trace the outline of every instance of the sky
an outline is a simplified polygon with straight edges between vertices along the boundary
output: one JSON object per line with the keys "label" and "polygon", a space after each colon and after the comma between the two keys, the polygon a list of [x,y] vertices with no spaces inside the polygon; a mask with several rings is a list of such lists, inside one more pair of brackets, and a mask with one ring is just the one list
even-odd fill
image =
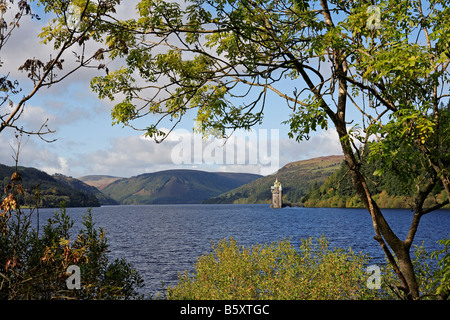
{"label": "sky", "polygon": [[[88,82],[94,76],[101,75],[104,70],[86,69],[77,72],[49,89],[43,88],[28,102],[18,124],[29,130],[37,130],[48,118],[48,125],[55,133],[45,138],[56,140],[50,143],[44,141],[35,136],[21,136],[18,165],[37,168],[51,174],[58,173],[78,178],[87,175],[108,175],[126,177],[163,170],[185,168],[209,171],[246,172],[266,175],[273,173],[287,163],[322,156],[342,154],[336,132],[333,128],[314,133],[309,141],[297,142],[288,138],[289,126],[281,124],[288,118],[291,111],[283,100],[272,95],[268,100],[263,123],[255,127],[251,133],[239,132],[224,147],[222,142],[217,140],[204,141],[199,150],[199,137],[192,134],[193,123],[192,116],[188,116],[164,142],[159,144],[152,140],[142,136],[141,132],[119,125],[113,126],[110,113],[113,105],[110,101],[99,100],[96,94],[92,92]],[[9,73],[10,79],[18,79],[24,94],[30,91],[32,85],[24,73],[17,70],[29,57],[41,58],[44,62],[53,52],[51,46],[41,44],[37,36],[48,17],[41,13],[41,22],[25,17],[5,47],[0,52],[0,58],[4,65],[0,69],[1,75]],[[18,143],[13,130],[5,130],[0,135],[0,163],[13,166]],[[122,16],[130,15],[136,1],[126,0],[127,6],[119,8],[118,14]],[[143,120],[149,124],[157,118],[148,117]]]}

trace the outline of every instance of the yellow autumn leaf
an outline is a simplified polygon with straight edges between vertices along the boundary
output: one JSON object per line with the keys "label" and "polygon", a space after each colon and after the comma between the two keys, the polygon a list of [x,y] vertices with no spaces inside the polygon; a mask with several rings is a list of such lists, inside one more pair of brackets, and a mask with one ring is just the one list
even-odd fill
{"label": "yellow autumn leaf", "polygon": [[68,246],[70,242],[68,239],[63,238],[59,240],[59,244],[62,246]]}
{"label": "yellow autumn leaf", "polygon": [[0,209],[6,212],[9,211],[16,210],[17,208],[17,203],[13,195],[11,193],[9,196],[4,199],[0,206]]}

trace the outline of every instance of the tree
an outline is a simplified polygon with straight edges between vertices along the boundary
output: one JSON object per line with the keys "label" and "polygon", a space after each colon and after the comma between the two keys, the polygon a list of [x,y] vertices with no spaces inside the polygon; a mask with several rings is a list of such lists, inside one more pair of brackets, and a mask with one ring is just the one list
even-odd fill
{"label": "tree", "polygon": [[[115,13],[115,6],[119,4],[121,0],[102,0],[98,1],[82,0],[78,1],[58,0],[41,0],[35,1],[45,13],[51,16],[49,25],[43,29],[40,36],[44,43],[54,43],[54,54],[51,54],[48,61],[43,61],[35,57],[30,57],[18,69],[26,73],[32,84],[32,88],[26,93],[22,92],[19,82],[9,78],[10,70],[0,77],[0,133],[7,128],[11,128],[21,133],[39,135],[43,140],[45,135],[54,132],[48,128],[47,122],[43,123],[40,129],[36,131],[30,131],[17,123],[24,111],[26,103],[42,88],[47,88],[62,81],[75,72],[84,67],[105,68],[104,64],[97,63],[93,66],[94,62],[101,60],[103,56],[103,50],[86,50],[86,44],[91,40],[98,40],[99,35],[98,30],[100,23],[110,14]],[[17,9],[13,1],[1,0],[0,5],[0,51],[6,46],[9,39],[13,36],[14,32],[19,26],[19,22],[26,16],[40,20],[39,16],[32,11],[31,1],[23,0],[17,2]],[[74,53],[74,60],[67,64],[67,53]],[[9,66],[0,60],[0,68]],[[12,17],[9,22],[7,17]]]}
{"label": "tree", "polygon": [[[144,128],[136,128],[161,142],[170,134],[160,129],[170,123],[172,130],[189,110],[196,109],[201,131],[213,130],[226,136],[229,131],[240,128],[249,129],[262,121],[268,94],[275,94],[293,110],[286,123],[290,125],[290,137],[300,141],[308,138],[312,131],[334,126],[338,134],[352,184],[371,217],[376,238],[400,279],[399,288],[407,298],[419,299],[419,290],[410,255],[410,249],[421,218],[426,214],[449,203],[449,109],[442,106],[448,100],[450,19],[449,1],[428,1],[425,5],[419,1],[377,1],[376,7],[365,1],[327,0],[314,1],[296,0],[269,1],[251,0],[234,1],[214,0],[193,0],[183,4],[158,0],[148,0],[137,3],[137,18],[123,21],[117,20],[107,26],[105,44],[111,58],[124,61],[123,66],[105,76],[93,78],[91,85],[101,98],[119,99],[112,111],[113,122],[135,127],[134,120],[149,115],[159,115],[159,119]],[[380,176],[386,169],[416,186],[411,227],[405,240],[401,240],[391,229],[373,197],[367,182],[371,177],[362,172],[365,155],[359,151],[360,145],[371,148],[367,160],[380,162],[382,167],[373,173]],[[424,201],[439,181],[447,191],[448,198],[424,209]],[[358,125],[348,114],[356,111],[362,120]],[[287,91],[286,81],[295,89]]]}

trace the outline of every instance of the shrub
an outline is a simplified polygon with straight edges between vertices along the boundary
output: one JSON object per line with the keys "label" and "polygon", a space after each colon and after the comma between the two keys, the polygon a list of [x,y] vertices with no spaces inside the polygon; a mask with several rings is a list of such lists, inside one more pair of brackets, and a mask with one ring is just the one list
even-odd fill
{"label": "shrub", "polygon": [[[32,220],[33,210],[28,214],[23,211],[18,204],[17,197],[22,191],[19,181],[13,177],[8,187],[8,193],[0,205],[0,299],[136,299],[142,297],[138,290],[144,285],[141,276],[123,258],[110,263],[107,256],[108,246],[104,230],[95,228],[90,209],[83,219],[83,227],[72,241],[71,229],[74,223],[67,214],[64,208],[54,214],[40,232],[38,226],[32,228]],[[69,289],[66,281],[70,276],[66,269],[73,264],[80,268],[81,289]]]}
{"label": "shrub", "polygon": [[288,239],[266,245],[257,245],[247,248],[238,245],[234,239],[218,241],[217,246],[212,245],[212,253],[201,256],[195,266],[195,271],[193,275],[189,275],[186,271],[179,275],[179,283],[175,286],[168,286],[167,293],[167,299],[198,299],[202,300],[219,299],[279,299],[293,300],[298,299],[379,299],[384,297],[383,291],[368,289],[366,283],[369,275],[365,271],[368,258],[361,254],[357,254],[350,250],[336,249],[331,250],[326,239],[322,237],[314,242],[310,239],[302,240],[299,250],[295,249]]}

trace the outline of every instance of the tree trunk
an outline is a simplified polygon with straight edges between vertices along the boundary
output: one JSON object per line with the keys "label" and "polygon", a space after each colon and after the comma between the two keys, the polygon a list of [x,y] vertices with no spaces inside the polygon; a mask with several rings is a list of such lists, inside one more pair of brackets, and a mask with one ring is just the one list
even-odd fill
{"label": "tree trunk", "polygon": [[400,250],[394,251],[398,259],[399,268],[401,273],[406,281],[407,287],[405,291],[407,299],[413,299],[415,300],[419,298],[419,290],[412,262],[410,256],[409,247],[405,248],[401,248]]}
{"label": "tree trunk", "polygon": [[[376,236],[373,238],[378,241],[394,270],[397,274],[401,283],[400,289],[405,292],[407,298],[416,300],[419,296],[419,291],[412,263],[409,252],[410,245],[400,240],[392,230],[383,215],[379,207],[373,199],[365,178],[361,172],[361,166],[355,157],[348,138],[348,134],[346,129],[345,122],[336,121],[335,124],[341,142],[341,146],[344,153],[345,160],[350,172],[352,183],[359,197],[369,212],[371,216],[374,229]],[[391,248],[398,260],[398,265],[391,253],[385,243]]]}

